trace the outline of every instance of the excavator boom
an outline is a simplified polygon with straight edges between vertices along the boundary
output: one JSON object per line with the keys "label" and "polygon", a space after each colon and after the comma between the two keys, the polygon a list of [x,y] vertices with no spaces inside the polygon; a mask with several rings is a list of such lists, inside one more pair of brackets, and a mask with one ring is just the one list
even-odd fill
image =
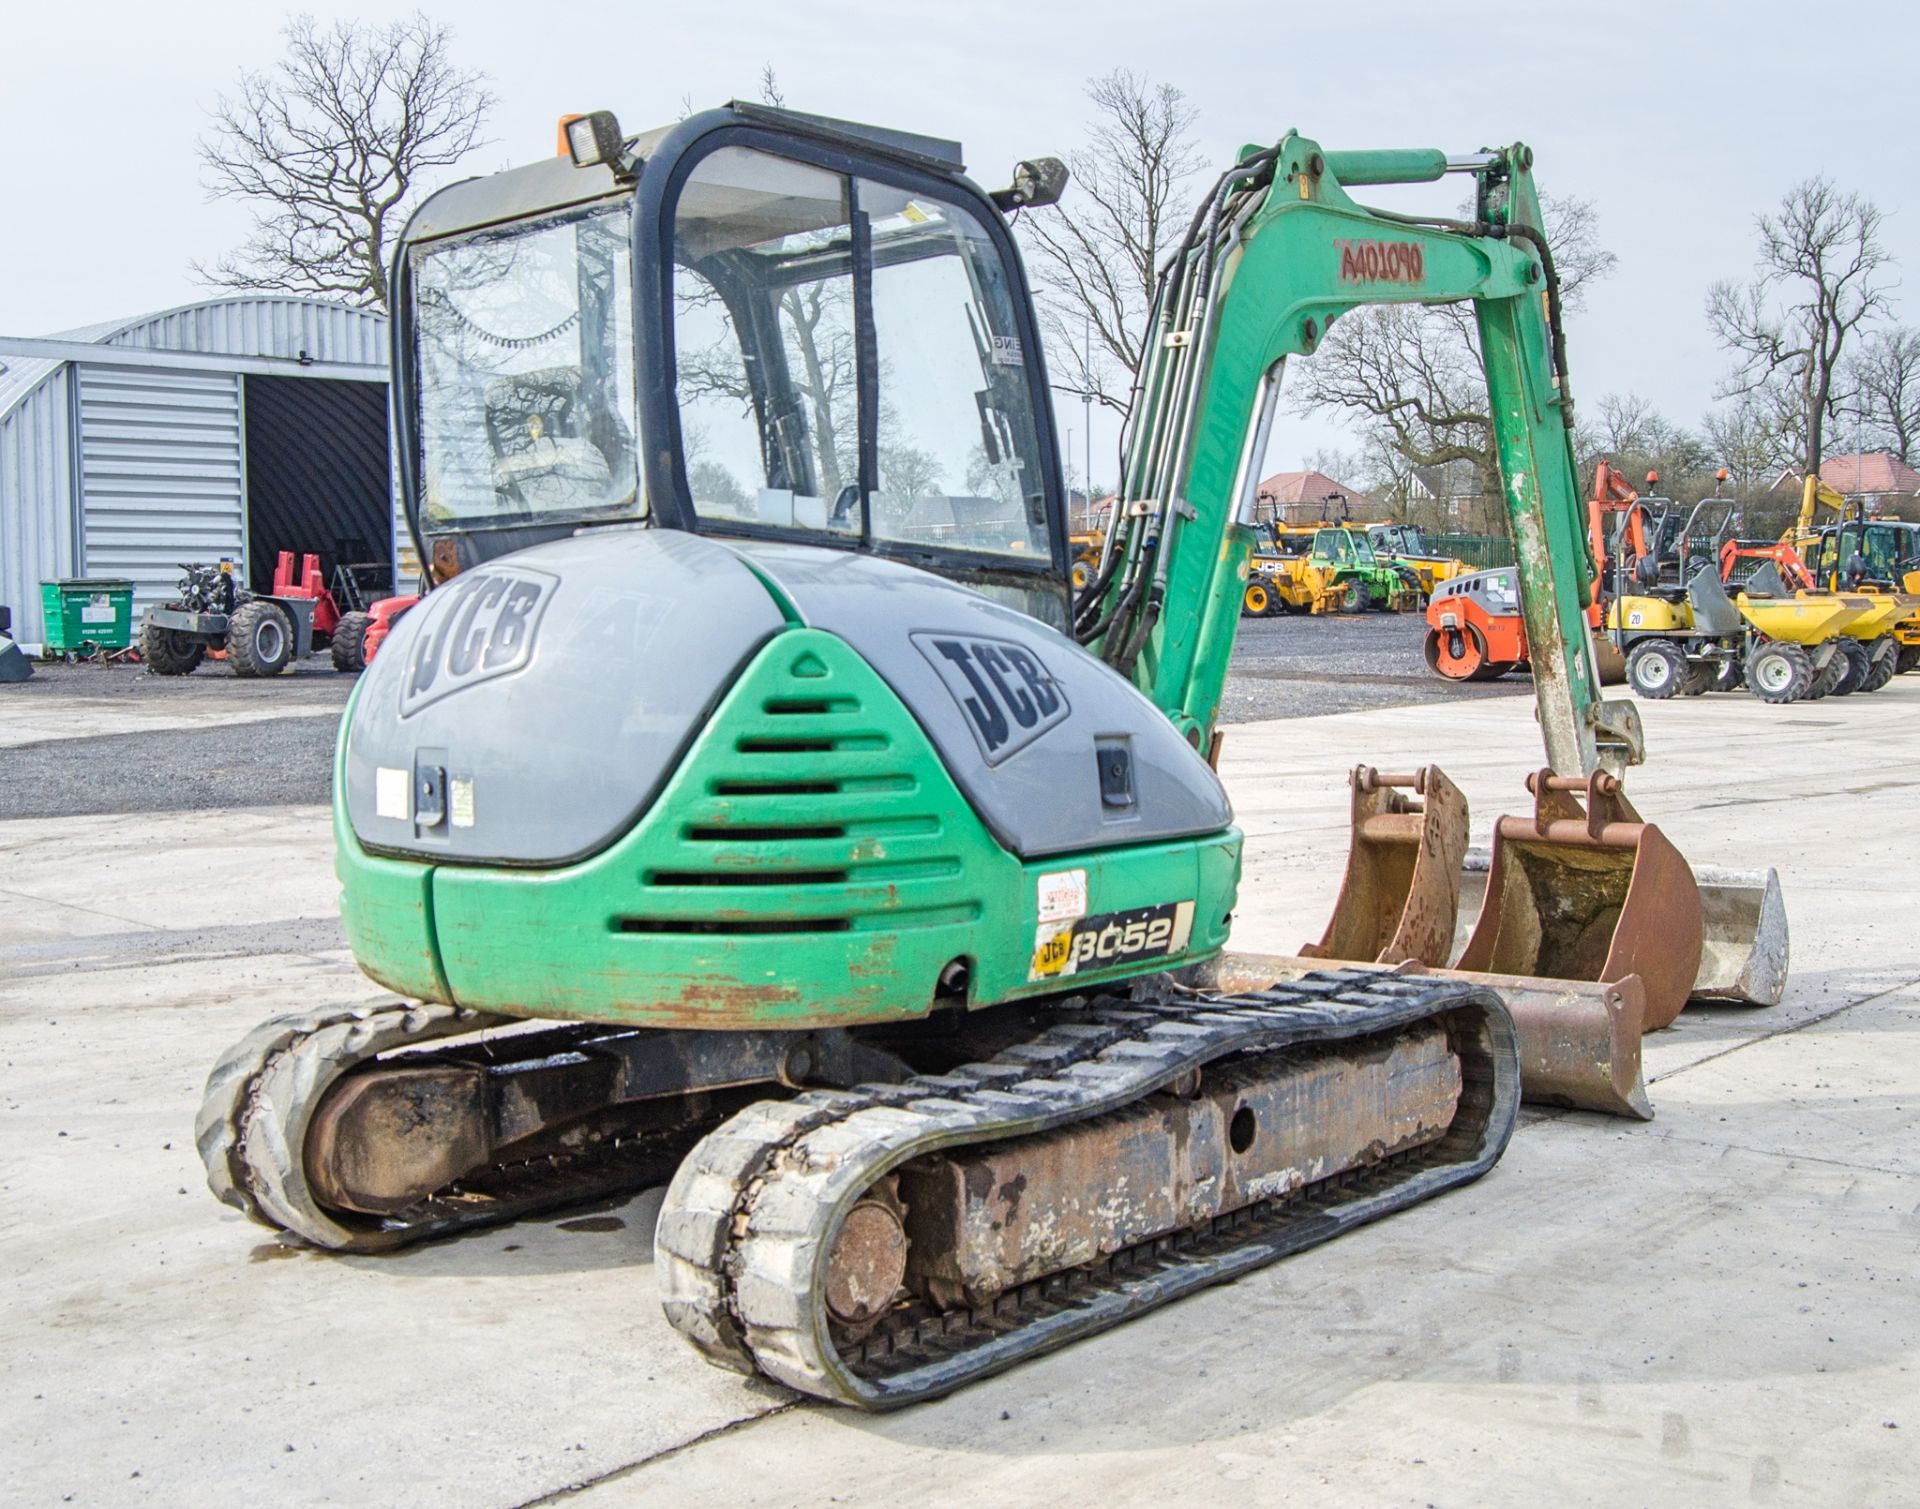
{"label": "excavator boom", "polygon": [[[1635,706],[1602,698],[1591,628],[1606,552],[1605,512],[1621,510],[1636,554],[1649,552],[1638,495],[1603,466],[1592,505],[1584,503],[1570,438],[1572,405],[1557,277],[1524,144],[1454,158],[1436,150],[1336,152],[1292,133],[1273,147],[1246,151],[1206,197],[1159,283],[1123,474],[1097,577],[1076,605],[1075,634],[1143,688],[1198,749],[1209,751],[1252,547],[1255,495],[1286,359],[1315,351],[1335,321],[1368,304],[1472,303],[1484,365],[1492,442],[1510,527],[1546,764],[1529,777],[1533,814],[1500,820],[1466,887],[1486,896],[1476,922],[1459,926],[1467,805],[1437,768],[1400,778],[1356,770],[1352,858],[1327,934],[1303,956],[1457,969],[1502,984],[1541,1097],[1649,1115],[1638,1081],[1638,1031],[1670,1022],[1694,990],[1747,991],[1776,1000],[1784,979],[1785,923],[1771,871],[1720,883],[1708,908],[1725,936],[1709,954],[1700,888],[1684,858],[1627,802],[1620,777],[1645,754]],[[1358,203],[1354,189],[1435,180],[1453,171],[1475,183],[1471,221],[1402,216]],[[1256,977],[1266,964],[1213,965],[1207,979]]]}
{"label": "excavator boom", "polygon": [[[1160,282],[1118,504],[1111,514],[1101,573],[1078,609],[1077,634],[1147,692],[1199,748],[1210,746],[1250,552],[1257,481],[1287,358],[1314,352],[1336,320],[1371,304],[1473,303],[1485,362],[1492,430],[1520,571],[1537,700],[1551,766],[1565,776],[1626,767],[1643,755],[1639,725],[1631,704],[1603,702],[1587,629],[1591,574],[1567,417],[1570,408],[1558,288],[1525,145],[1453,158],[1437,150],[1334,152],[1292,133],[1274,147],[1248,151],[1207,196]],[[1474,221],[1417,220],[1366,208],[1348,190],[1362,186],[1435,181],[1447,173],[1467,173],[1476,184]]]}

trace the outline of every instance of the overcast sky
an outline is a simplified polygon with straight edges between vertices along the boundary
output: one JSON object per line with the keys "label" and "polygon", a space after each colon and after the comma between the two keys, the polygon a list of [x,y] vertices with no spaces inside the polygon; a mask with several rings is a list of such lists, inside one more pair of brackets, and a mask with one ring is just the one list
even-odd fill
{"label": "overcast sky", "polygon": [[[1120,64],[1179,85],[1200,110],[1200,137],[1211,161],[1295,127],[1331,147],[1434,146],[1457,151],[1525,139],[1545,190],[1594,203],[1602,241],[1621,259],[1568,331],[1576,394],[1638,391],[1675,420],[1697,422],[1725,365],[1701,317],[1708,283],[1752,267],[1754,217],[1799,178],[1823,172],[1873,198],[1888,216],[1885,242],[1906,271],[1920,279],[1920,174],[1915,173],[1915,10],[1901,3],[1662,0],[1484,5],[1376,1],[1312,7],[1192,0],[1065,5],[987,0],[927,6],[891,0],[735,0],[709,5],[468,0],[425,9],[455,25],[458,62],[487,72],[500,99],[472,172],[550,153],[560,112],[612,107],[630,132],[755,90],[762,62],[774,64],[789,106],[962,139],[975,179],[996,188],[1016,158],[1071,148],[1087,121],[1083,81]],[[266,3],[9,5],[0,59],[0,138],[8,142],[0,235],[0,334],[32,335],[208,297],[189,269],[243,239],[245,209],[206,201],[194,152],[207,109],[243,66],[273,63],[285,13]],[[1276,437],[1269,466],[1291,468],[1339,433],[1293,420]],[[1452,209],[1458,186],[1395,200],[1372,190],[1376,202]],[[384,19],[405,9],[313,4],[315,15]],[[1095,476],[1114,470],[1096,451]],[[1899,314],[1920,323],[1912,298]]]}

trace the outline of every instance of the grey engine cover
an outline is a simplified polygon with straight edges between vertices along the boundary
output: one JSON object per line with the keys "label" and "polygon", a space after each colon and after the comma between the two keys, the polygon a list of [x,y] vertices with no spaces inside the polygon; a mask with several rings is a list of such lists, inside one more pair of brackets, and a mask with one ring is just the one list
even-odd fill
{"label": "grey engine cover", "polygon": [[[737,547],[787,593],[807,623],[846,640],[877,671],[926,729],[949,772],[1001,845],[1025,858],[1214,832],[1231,821],[1231,808],[1216,776],[1155,706],[1124,678],[1059,632],[958,584],[881,558],[757,541]],[[1015,716],[1020,701],[1041,702],[1017,668],[980,664],[969,643],[1023,649],[1061,696],[1059,708],[1038,714],[1029,728]],[[1134,801],[1130,807],[1109,807],[1102,800],[1095,755],[1102,749],[1124,749],[1131,770]],[[993,746],[969,706],[983,703],[975,683],[941,646],[957,647],[1000,709],[1008,736]]]}
{"label": "grey engine cover", "polygon": [[[722,541],[665,530],[595,532],[524,550],[464,574],[402,617],[364,676],[348,737],[345,798],[353,830],[368,847],[458,861],[553,864],[588,855],[627,832],[668,780],[682,752],[748,661],[785,620],[747,560],[773,580],[808,624],[847,640],[913,712],[966,797],[1004,847],[1026,858],[1219,831],[1231,813],[1215,775],[1133,685],[1052,629],[963,587],[893,562],[811,547]],[[1119,753],[1127,770],[1127,801],[1104,800],[1096,760]]]}

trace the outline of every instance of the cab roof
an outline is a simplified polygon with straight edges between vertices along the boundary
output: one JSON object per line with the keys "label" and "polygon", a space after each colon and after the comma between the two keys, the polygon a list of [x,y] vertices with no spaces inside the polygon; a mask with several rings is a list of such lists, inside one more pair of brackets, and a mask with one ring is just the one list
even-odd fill
{"label": "cab roof", "polygon": [[[414,214],[406,234],[409,241],[427,240],[558,210],[612,196],[627,186],[605,163],[577,167],[567,155],[556,155],[515,168],[454,183],[430,196]],[[692,121],[710,118],[708,130],[727,124],[753,124],[829,142],[836,140],[904,161],[922,169],[957,176],[966,170],[959,142],[844,120],[735,101]],[[651,160],[669,135],[693,122],[684,120],[627,138],[627,148],[643,160]]]}

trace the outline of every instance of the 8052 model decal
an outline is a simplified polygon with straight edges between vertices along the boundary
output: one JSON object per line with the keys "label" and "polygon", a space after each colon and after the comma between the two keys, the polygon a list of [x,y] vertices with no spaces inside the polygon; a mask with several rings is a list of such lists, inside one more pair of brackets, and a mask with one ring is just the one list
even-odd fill
{"label": "8052 model decal", "polygon": [[1194,902],[1187,900],[1066,921],[1041,923],[1035,933],[1035,946],[1028,977],[1030,982],[1059,978],[1148,959],[1176,955],[1184,951],[1190,939]]}

